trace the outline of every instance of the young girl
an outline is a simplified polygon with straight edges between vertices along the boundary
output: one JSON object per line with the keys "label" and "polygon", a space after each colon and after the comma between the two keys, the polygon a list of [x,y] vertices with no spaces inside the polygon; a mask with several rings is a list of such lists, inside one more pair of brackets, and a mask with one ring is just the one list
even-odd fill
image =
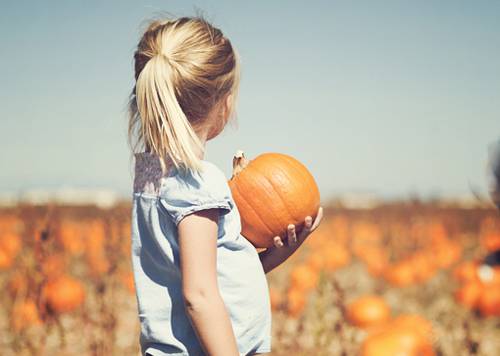
{"label": "young girl", "polygon": [[265,274],[286,260],[318,225],[322,215],[321,208],[313,225],[311,217],[305,217],[305,227],[297,237],[293,225],[289,225],[286,239],[275,238],[276,246],[259,253],[241,234],[240,217],[224,175],[215,165],[203,159],[205,143],[220,133],[234,112],[239,82],[239,58],[230,41],[204,19],[183,17],[178,19],[151,22],[140,40],[134,56],[136,84],[131,95],[129,133],[135,158],[135,171],[132,216],[132,262],[141,330],[140,341],[142,355],[200,355],[233,356],[266,353],[271,351],[271,314],[268,287]]}

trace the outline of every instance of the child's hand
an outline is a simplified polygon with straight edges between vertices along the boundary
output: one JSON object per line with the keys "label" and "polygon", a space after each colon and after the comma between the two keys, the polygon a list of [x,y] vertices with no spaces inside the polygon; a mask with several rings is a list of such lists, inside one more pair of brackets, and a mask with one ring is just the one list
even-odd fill
{"label": "child's hand", "polygon": [[[287,229],[287,245],[291,247],[291,246],[300,245],[319,225],[322,219],[323,215],[323,208],[319,207],[317,216],[313,223],[311,216],[307,216],[305,219],[303,228],[297,238],[295,226],[296,225],[290,224]],[[275,247],[280,248],[285,246],[280,236],[276,236],[274,239],[274,243]]]}
{"label": "child's hand", "polygon": [[259,257],[265,273],[269,272],[281,264],[297,250],[302,243],[319,225],[323,216],[323,209],[320,207],[314,223],[311,216],[307,216],[304,222],[304,226],[297,237],[295,227],[292,223],[287,228],[287,243],[286,246],[278,235],[274,239],[274,246],[265,250],[266,251],[259,252]]}

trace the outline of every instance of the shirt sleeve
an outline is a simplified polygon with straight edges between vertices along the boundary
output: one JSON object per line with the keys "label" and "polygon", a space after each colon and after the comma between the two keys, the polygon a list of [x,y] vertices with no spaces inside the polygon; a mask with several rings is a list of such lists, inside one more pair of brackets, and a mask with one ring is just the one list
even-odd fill
{"label": "shirt sleeve", "polygon": [[171,217],[177,226],[184,217],[195,212],[216,208],[220,209],[220,214],[225,214],[233,208],[233,203],[229,187],[226,179],[222,171],[212,164],[204,161],[203,170],[199,173],[189,173],[185,175],[176,174],[175,176],[166,178],[159,197],[159,201],[162,206]]}

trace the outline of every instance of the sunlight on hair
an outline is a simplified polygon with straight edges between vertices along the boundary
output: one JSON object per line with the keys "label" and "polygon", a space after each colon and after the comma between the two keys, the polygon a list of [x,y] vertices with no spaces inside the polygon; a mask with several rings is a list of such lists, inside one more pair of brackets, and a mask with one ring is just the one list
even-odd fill
{"label": "sunlight on hair", "polygon": [[144,149],[161,156],[164,171],[168,160],[175,166],[184,170],[200,171],[201,167],[200,157],[203,153],[204,147],[197,132],[211,124],[219,126],[218,123],[209,123],[207,117],[212,108],[227,94],[232,94],[229,117],[235,114],[240,75],[239,55],[225,36],[201,17],[184,17],[174,20],[153,20],[146,29],[138,45],[134,55],[136,84],[131,94],[129,104],[129,141],[134,153]]}

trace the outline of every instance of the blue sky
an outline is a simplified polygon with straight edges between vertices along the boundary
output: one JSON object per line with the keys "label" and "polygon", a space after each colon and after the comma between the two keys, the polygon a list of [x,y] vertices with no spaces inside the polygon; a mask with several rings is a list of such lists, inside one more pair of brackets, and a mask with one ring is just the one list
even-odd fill
{"label": "blue sky", "polygon": [[126,99],[133,85],[132,55],[140,35],[141,23],[162,11],[178,15],[193,15],[198,8],[232,40],[242,56],[242,76],[237,127],[230,127],[208,145],[207,158],[215,163],[229,176],[232,154],[242,148],[250,158],[266,151],[287,153],[304,162],[316,178],[325,199],[341,192],[372,192],[383,196],[432,195],[461,195],[469,192],[471,185],[485,192],[488,144],[500,138],[500,1],[274,1],[141,1],[10,1],[2,4],[0,27],[2,81],[0,115],[0,192],[62,186],[113,188],[127,197],[131,190],[132,170],[126,138]]}

